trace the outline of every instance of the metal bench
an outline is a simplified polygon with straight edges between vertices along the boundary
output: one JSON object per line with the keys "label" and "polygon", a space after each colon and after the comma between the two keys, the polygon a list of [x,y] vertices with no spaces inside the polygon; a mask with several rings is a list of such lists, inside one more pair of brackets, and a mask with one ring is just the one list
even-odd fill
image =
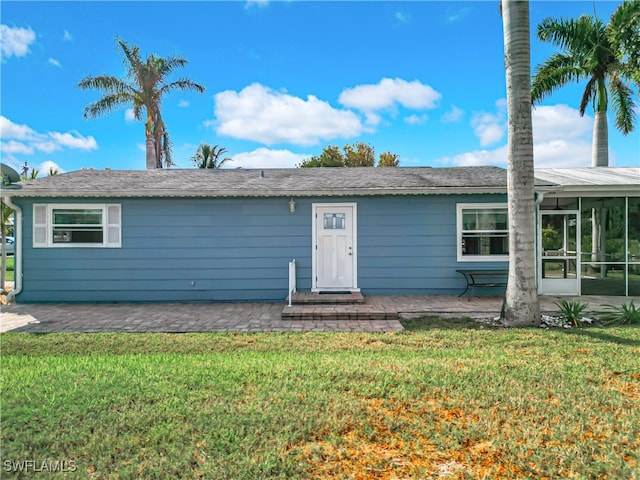
{"label": "metal bench", "polygon": [[457,272],[463,275],[466,281],[466,288],[459,296],[463,296],[471,287],[471,296],[475,296],[475,287],[507,287],[507,282],[508,270],[466,270],[458,269]]}

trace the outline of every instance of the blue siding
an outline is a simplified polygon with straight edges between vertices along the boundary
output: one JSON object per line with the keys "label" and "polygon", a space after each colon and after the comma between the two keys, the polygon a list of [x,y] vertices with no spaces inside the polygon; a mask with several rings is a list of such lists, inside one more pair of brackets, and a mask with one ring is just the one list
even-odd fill
{"label": "blue siding", "polygon": [[466,285],[455,268],[505,268],[505,263],[458,264],[456,257],[456,202],[505,202],[505,195],[441,195],[344,198],[296,198],[296,213],[289,213],[288,198],[184,199],[121,199],[109,202],[122,204],[122,248],[32,248],[32,203],[106,203],[102,201],[74,199],[73,202],[48,199],[20,201],[24,216],[23,291],[17,298],[22,302],[213,301],[283,301],[287,294],[289,260],[296,258],[298,289],[311,289],[312,203],[357,202],[358,284],[364,294],[458,294]]}

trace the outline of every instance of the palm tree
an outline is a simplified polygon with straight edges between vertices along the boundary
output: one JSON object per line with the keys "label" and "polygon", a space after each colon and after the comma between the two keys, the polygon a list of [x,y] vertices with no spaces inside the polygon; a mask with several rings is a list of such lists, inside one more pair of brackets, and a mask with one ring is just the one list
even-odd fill
{"label": "palm tree", "polygon": [[226,148],[215,145],[212,146],[203,142],[199,146],[195,153],[191,158],[192,162],[196,165],[197,168],[204,169],[213,169],[220,168],[227,162],[233,161],[231,158],[227,157],[220,159],[221,155],[227,152]]}
{"label": "palm tree", "polygon": [[530,77],[530,50],[529,5],[528,0],[503,0],[502,5],[508,114],[508,165],[507,174],[509,233],[509,271],[507,288],[501,314],[501,321],[508,326],[531,326],[540,324],[540,312],[535,279],[535,235],[534,172]]}
{"label": "palm tree", "polygon": [[[608,135],[607,112],[610,100],[614,111],[616,128],[626,135],[632,131],[635,118],[633,92],[625,82],[629,78],[618,57],[615,46],[611,43],[610,24],[606,25],[600,20],[587,15],[583,15],[576,19],[544,19],[537,28],[537,36],[541,41],[550,42],[559,47],[562,51],[554,54],[536,68],[532,86],[532,102],[538,102],[554,91],[570,82],[583,80],[587,81],[580,104],[579,111],[582,117],[589,103],[593,103],[595,113],[594,124],[592,156],[592,166],[608,166]],[[615,19],[615,12],[611,19]]]}
{"label": "palm tree", "polygon": [[124,55],[124,63],[128,69],[125,81],[110,75],[88,76],[78,84],[81,89],[96,89],[104,92],[104,97],[84,108],[84,118],[95,118],[123,106],[132,106],[134,117],[138,120],[142,120],[142,110],[145,109],[146,169],[163,168],[163,161],[166,166],[172,165],[171,154],[171,144],[161,112],[161,102],[164,95],[174,90],[194,90],[200,93],[204,92],[204,87],[188,79],[182,78],[167,84],[167,78],[176,68],[185,66],[187,62],[184,58],[172,56],[165,58],[149,55],[145,61],[141,60],[139,47],[131,45],[118,38],[116,40]]}

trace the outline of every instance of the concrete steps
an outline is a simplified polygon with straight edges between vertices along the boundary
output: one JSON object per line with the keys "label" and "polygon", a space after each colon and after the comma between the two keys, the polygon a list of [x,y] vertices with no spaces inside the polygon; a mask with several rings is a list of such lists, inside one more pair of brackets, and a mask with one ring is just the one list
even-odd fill
{"label": "concrete steps", "polygon": [[292,306],[288,307],[288,299],[281,315],[281,319],[294,320],[310,320],[319,321],[326,320],[347,321],[352,320],[361,321],[398,320],[398,312],[393,306],[378,304],[369,304],[360,292],[337,293],[295,292],[292,298]]}

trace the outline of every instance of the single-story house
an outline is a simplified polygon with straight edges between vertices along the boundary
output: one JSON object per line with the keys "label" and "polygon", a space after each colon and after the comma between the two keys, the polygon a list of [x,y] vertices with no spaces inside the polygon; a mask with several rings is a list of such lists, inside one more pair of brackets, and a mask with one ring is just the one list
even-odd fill
{"label": "single-story house", "polygon": [[[506,170],[497,167],[396,168],[212,169],[129,171],[84,169],[3,187],[4,201],[16,208],[16,301],[24,302],[273,301],[287,298],[292,275],[299,291],[361,291],[364,295],[461,294],[467,283],[458,270],[505,270],[508,265],[508,239]],[[640,168],[589,168],[536,171],[536,201],[538,206],[539,286],[540,293],[640,295]]]}

